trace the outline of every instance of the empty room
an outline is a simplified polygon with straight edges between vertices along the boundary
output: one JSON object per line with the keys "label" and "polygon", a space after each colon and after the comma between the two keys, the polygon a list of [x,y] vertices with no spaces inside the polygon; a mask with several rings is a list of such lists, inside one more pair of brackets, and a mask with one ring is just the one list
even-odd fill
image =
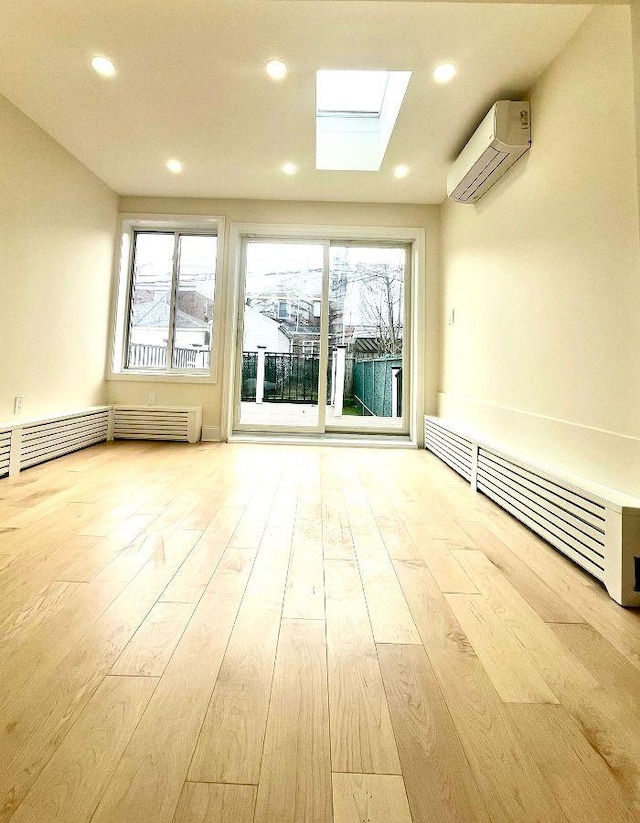
{"label": "empty room", "polygon": [[430,0],[55,0],[3,0],[0,11],[0,823],[640,823],[640,216],[639,212],[640,6],[630,3],[434,2]]}

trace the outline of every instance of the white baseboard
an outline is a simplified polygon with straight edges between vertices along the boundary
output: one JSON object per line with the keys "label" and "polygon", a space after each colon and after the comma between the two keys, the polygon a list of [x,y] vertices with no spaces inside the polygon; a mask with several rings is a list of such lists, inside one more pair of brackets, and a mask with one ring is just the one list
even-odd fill
{"label": "white baseboard", "polygon": [[495,405],[475,398],[445,393],[438,393],[438,415],[476,433],[480,438],[501,443],[506,448],[522,454],[534,455],[540,461],[635,497],[640,497],[640,438],[561,419],[504,406]]}
{"label": "white baseboard", "polygon": [[329,447],[389,448],[418,449],[416,443],[410,440],[408,435],[387,436],[355,435],[345,435],[340,433],[299,435],[282,433],[277,436],[269,432],[236,432],[229,437],[229,443],[256,443],[276,445],[322,446]]}
{"label": "white baseboard", "polygon": [[222,438],[221,437],[221,427],[217,426],[202,426],[202,435],[201,439],[205,442],[220,442]]}

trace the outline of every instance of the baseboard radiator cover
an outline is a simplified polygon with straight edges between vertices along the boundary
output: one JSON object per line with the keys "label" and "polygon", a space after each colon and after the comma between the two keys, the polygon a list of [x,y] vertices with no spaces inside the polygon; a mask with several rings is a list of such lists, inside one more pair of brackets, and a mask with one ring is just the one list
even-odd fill
{"label": "baseboard radiator cover", "polygon": [[426,418],[425,427],[425,447],[436,455],[467,480],[471,482],[473,471],[473,442],[466,436],[455,432],[443,425],[435,418]]}
{"label": "baseboard radiator cover", "polygon": [[22,470],[104,441],[108,439],[110,407],[100,406],[28,420],[12,422],[0,425],[0,477],[16,474]]}
{"label": "baseboard radiator cover", "polygon": [[0,430],[0,478],[8,475],[10,470],[12,433],[11,429],[6,429],[4,430]]}
{"label": "baseboard radiator cover", "polygon": [[640,606],[640,500],[503,450],[495,445],[482,442],[474,435],[440,418],[425,417],[425,447],[465,478],[475,490],[484,494],[603,583],[612,598],[624,606]]}
{"label": "baseboard radiator cover", "polygon": [[114,439],[151,440],[164,440],[195,443],[201,439],[202,431],[202,407],[134,406],[114,405],[112,409],[112,434]]}

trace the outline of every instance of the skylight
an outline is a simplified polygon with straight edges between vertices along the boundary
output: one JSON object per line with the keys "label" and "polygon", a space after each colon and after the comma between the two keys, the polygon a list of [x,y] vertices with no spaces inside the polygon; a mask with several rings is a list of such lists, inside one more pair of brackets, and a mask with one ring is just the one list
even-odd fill
{"label": "skylight", "polygon": [[390,73],[386,71],[360,71],[322,70],[317,72],[317,110],[318,116],[330,116],[334,114],[349,115],[380,116]]}
{"label": "skylight", "polygon": [[316,77],[316,168],[327,170],[379,171],[411,76],[411,72],[390,71],[334,70],[319,70]]}

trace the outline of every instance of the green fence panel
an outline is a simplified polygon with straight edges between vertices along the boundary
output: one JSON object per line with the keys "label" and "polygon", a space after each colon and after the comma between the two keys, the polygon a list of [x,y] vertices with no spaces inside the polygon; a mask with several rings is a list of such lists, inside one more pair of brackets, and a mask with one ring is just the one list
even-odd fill
{"label": "green fence panel", "polygon": [[353,369],[353,391],[355,399],[362,405],[364,414],[383,417],[391,417],[392,411],[392,394],[393,388],[392,369],[402,366],[402,357],[388,356],[367,360],[356,360]]}

